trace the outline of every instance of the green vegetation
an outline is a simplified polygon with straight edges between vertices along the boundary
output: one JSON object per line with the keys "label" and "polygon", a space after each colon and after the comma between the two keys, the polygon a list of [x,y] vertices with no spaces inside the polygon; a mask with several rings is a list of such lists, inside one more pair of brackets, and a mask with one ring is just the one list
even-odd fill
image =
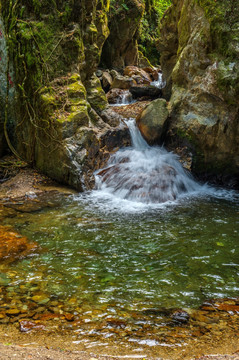
{"label": "green vegetation", "polygon": [[209,0],[196,0],[197,3],[203,8],[211,26],[212,37],[213,41],[212,46],[212,51],[215,51],[222,56],[233,59],[237,53],[237,45],[239,40],[238,35],[239,9],[239,2],[236,0],[230,0],[226,1],[220,0],[213,1]]}
{"label": "green vegetation", "polygon": [[159,37],[159,24],[160,20],[167,9],[171,4],[171,0],[145,0],[145,11],[143,19],[141,23],[140,29],[139,50],[142,51],[145,56],[154,64],[158,64],[160,55],[156,45]]}
{"label": "green vegetation", "polygon": [[[139,50],[149,59],[152,64],[158,64],[160,55],[156,45],[157,41],[159,37],[159,24],[160,20],[167,9],[171,4],[171,0],[134,0],[144,5],[145,9],[143,18],[140,24],[139,33]],[[120,17],[126,17],[131,5],[132,0],[111,0],[110,5],[110,16],[111,18],[116,15]]]}
{"label": "green vegetation", "polygon": [[222,0],[213,1],[207,0],[195,0],[204,10],[207,18],[210,23],[212,43],[211,46],[211,57],[217,60],[219,64],[217,74],[218,87],[224,95],[227,100],[228,104],[232,104],[237,103],[237,99],[239,94],[239,87],[238,83],[239,71],[238,65],[236,64],[235,59],[238,58],[238,48],[239,38],[238,34],[239,12],[239,2],[236,0],[229,0],[226,2]]}

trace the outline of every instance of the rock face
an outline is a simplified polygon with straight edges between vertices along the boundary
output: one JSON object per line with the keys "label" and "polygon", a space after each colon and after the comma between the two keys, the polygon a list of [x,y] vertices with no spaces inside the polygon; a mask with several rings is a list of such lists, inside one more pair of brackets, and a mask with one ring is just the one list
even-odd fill
{"label": "rock face", "polygon": [[139,0],[126,0],[121,4],[116,2],[111,7],[111,15],[109,21],[110,34],[103,47],[101,61],[102,65],[107,68],[116,68],[121,69],[128,65],[136,65],[138,62],[138,51],[137,47],[138,29],[140,21],[143,15],[144,8],[143,1]]}
{"label": "rock face", "polygon": [[[5,28],[3,20],[0,15],[0,85],[0,144],[0,157],[4,154],[7,148],[7,145],[4,133],[4,125],[6,113],[5,114],[6,105],[8,108],[8,122],[10,129],[12,126],[12,120],[15,116],[15,107],[13,103],[13,100],[16,95],[16,89],[14,83],[14,74],[13,69],[10,65],[8,61],[7,48],[7,43],[6,39]],[[6,91],[8,88],[8,98],[6,95]]]}
{"label": "rock face", "polygon": [[[52,2],[29,0],[26,5],[24,0],[19,1],[12,7],[8,0],[3,0],[0,12],[1,21],[0,26],[5,27],[7,31],[1,31],[0,45],[5,51],[2,73],[5,74],[5,82],[0,94],[0,106],[1,118],[4,111],[4,99],[8,97],[8,132],[12,135],[13,143],[19,154],[27,161],[35,164],[37,168],[57,181],[71,185],[80,190],[93,186],[93,172],[104,164],[114,149],[129,143],[128,129],[112,124],[107,124],[107,116],[102,119],[100,115],[109,106],[99,79],[94,75],[100,60],[102,46],[109,34],[108,23],[109,0],[94,0],[86,2],[68,0],[64,2],[57,0]],[[13,22],[15,26],[9,26],[9,21]],[[14,74],[8,73],[8,67]],[[1,139],[0,135],[0,154],[1,152]],[[14,108],[14,115],[10,110]]]}
{"label": "rock face", "polygon": [[168,117],[168,112],[166,100],[162,99],[156,99],[149,104],[142,112],[137,118],[137,124],[139,128],[142,135],[147,142],[152,145],[155,144],[160,143],[161,139],[165,126],[165,122]]}
{"label": "rock face", "polygon": [[203,0],[173,0],[173,5],[165,14],[161,24],[161,36],[160,43],[162,68],[167,81],[167,86],[164,92],[165,96],[170,99],[170,124],[168,130],[167,142],[176,145],[186,145],[193,154],[193,172],[203,177],[216,178],[223,183],[228,183],[229,179],[233,179],[231,184],[237,186],[239,182],[239,82],[239,3],[235,0],[210,2]]}

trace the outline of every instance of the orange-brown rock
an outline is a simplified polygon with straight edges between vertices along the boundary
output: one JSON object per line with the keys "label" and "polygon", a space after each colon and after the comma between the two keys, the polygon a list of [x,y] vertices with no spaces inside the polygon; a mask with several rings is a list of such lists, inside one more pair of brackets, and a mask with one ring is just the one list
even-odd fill
{"label": "orange-brown rock", "polygon": [[150,67],[146,67],[142,69],[147,73],[150,74],[151,78],[156,81],[158,80],[158,70],[155,69]]}
{"label": "orange-brown rock", "polygon": [[145,71],[142,69],[135,66],[127,66],[124,70],[124,75],[126,75],[132,77],[136,76],[140,76],[141,80],[140,84],[150,84],[150,83],[152,80],[150,74]]}
{"label": "orange-brown rock", "polygon": [[114,113],[120,114],[122,116],[127,119],[133,118],[137,118],[146,106],[147,105],[149,104],[149,101],[139,101],[128,105],[122,106],[118,106],[120,107],[115,106],[113,109]]}
{"label": "orange-brown rock", "polygon": [[33,330],[45,330],[45,326],[42,324],[38,324],[38,323],[26,320],[21,320],[20,322],[19,320],[20,330],[22,332],[29,332]]}
{"label": "orange-brown rock", "polygon": [[157,144],[161,142],[164,129],[169,113],[167,108],[167,104],[166,100],[162,99],[158,99],[149,103],[144,109],[140,115],[136,119],[138,127],[142,135],[147,142],[152,145]]}
{"label": "orange-brown rock", "polygon": [[0,261],[4,261],[11,262],[16,260],[17,259],[22,258],[36,250],[37,246],[37,244],[28,240],[27,237],[21,235],[8,226],[0,226]]}

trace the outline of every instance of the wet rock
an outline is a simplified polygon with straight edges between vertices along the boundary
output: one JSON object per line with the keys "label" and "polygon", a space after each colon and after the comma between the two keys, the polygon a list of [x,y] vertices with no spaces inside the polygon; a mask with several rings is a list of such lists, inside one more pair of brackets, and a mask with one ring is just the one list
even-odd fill
{"label": "wet rock", "polygon": [[2,221],[6,218],[12,218],[17,216],[17,212],[13,209],[7,207],[3,205],[0,205],[0,221]]}
{"label": "wet rock", "polygon": [[124,148],[122,147],[130,146],[131,142],[131,140],[129,130],[127,126],[126,125],[122,125],[121,128],[116,131],[112,130],[108,130],[110,131],[106,133],[104,137],[101,138],[101,145],[106,147],[110,152],[117,148],[120,143],[120,147]]}
{"label": "wet rock", "polygon": [[0,226],[0,260],[3,261],[12,262],[16,260],[17,259],[22,258],[34,252],[37,248],[37,244],[29,241],[27,238],[14,231],[11,227],[5,226]]}
{"label": "wet rock", "polygon": [[162,90],[152,85],[145,86],[141,85],[143,86],[134,86],[129,89],[134,98],[139,98],[146,97],[150,99],[154,99],[160,97],[162,94]]}
{"label": "wet rock", "polygon": [[38,295],[34,295],[32,298],[33,301],[39,304],[47,304],[50,300],[50,298],[45,294],[40,294]]}
{"label": "wet rock", "polygon": [[119,126],[122,121],[123,124],[124,117],[119,114],[116,112],[115,112],[114,108],[110,107],[106,108],[101,114],[102,119],[111,126],[114,127]]}
{"label": "wet rock", "polygon": [[7,286],[11,281],[11,279],[4,273],[0,273],[0,286]]}
{"label": "wet rock", "polygon": [[43,314],[38,314],[34,316],[34,320],[47,321],[55,319],[58,319],[62,316],[58,313],[59,314],[45,313]]}
{"label": "wet rock", "polygon": [[64,315],[67,321],[74,321],[75,317],[74,315],[69,313],[65,313]]}
{"label": "wet rock", "polygon": [[124,118],[128,119],[133,118],[137,118],[145,107],[149,104],[149,101],[141,101],[139,102],[135,102],[128,105],[120,106],[114,106],[113,110]]}
{"label": "wet rock", "polygon": [[150,308],[152,309],[147,309],[143,311],[143,314],[147,316],[158,316],[162,317],[160,316],[166,317],[164,316],[169,316],[170,312],[171,311],[165,308]]}
{"label": "wet rock", "polygon": [[130,77],[137,76],[141,79],[139,82],[136,83],[140,84],[145,84],[149,85],[152,80],[153,80],[148,72],[147,72],[142,69],[135,66],[127,66],[124,70],[124,75],[126,75]]}
{"label": "wet rock", "polygon": [[124,89],[128,89],[135,85],[135,81],[131,78],[133,77],[119,75],[114,78],[112,83],[111,86],[112,90],[113,88]]}
{"label": "wet rock", "polygon": [[149,144],[160,143],[165,128],[165,124],[169,114],[167,107],[167,102],[163,99],[158,99],[153,101],[149,104],[146,107],[142,112],[137,118],[137,125],[140,130],[142,135]]}
{"label": "wet rock", "polygon": [[112,89],[106,94],[109,104],[115,104],[119,103],[120,99],[122,99],[123,98],[126,93],[127,95],[127,90],[119,89],[120,88],[116,88]]}
{"label": "wet rock", "polygon": [[171,316],[171,317],[173,321],[174,322],[178,324],[184,324],[188,323],[190,318],[189,314],[185,311],[181,310],[178,310],[174,312]]}
{"label": "wet rock", "polygon": [[107,93],[110,89],[113,81],[112,77],[109,72],[105,71],[104,71],[102,75],[101,82],[103,90]]}
{"label": "wet rock", "polygon": [[20,329],[21,332],[29,332],[35,330],[35,331],[38,330],[45,330],[45,326],[41,324],[36,323],[31,321],[24,320],[20,320],[22,321],[19,321]]}
{"label": "wet rock", "polygon": [[220,299],[222,300],[212,300],[204,303],[201,307],[202,310],[211,312],[217,311],[234,312],[239,314],[239,304],[234,300],[226,300]]}
{"label": "wet rock", "polygon": [[232,355],[223,355],[217,354],[219,355],[206,355],[196,359],[197,360],[211,360],[209,359],[214,360],[239,360],[239,356],[238,354]]}
{"label": "wet rock", "polygon": [[101,78],[103,74],[102,70],[98,69],[95,73],[95,75],[99,78]]}
{"label": "wet rock", "polygon": [[6,310],[6,314],[9,316],[16,316],[20,314],[20,310],[16,308],[14,308]]}
{"label": "wet rock", "polygon": [[158,68],[157,71],[155,68],[147,67],[142,69],[147,73],[150,74],[151,79],[155,81],[157,81],[159,76],[158,74],[159,72]]}

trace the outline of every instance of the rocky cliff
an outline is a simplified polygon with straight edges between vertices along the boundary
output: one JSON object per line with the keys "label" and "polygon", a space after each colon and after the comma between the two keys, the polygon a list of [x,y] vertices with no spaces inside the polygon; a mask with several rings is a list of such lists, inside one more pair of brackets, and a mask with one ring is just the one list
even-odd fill
{"label": "rocky cliff", "polygon": [[161,23],[161,34],[160,45],[162,66],[167,82],[167,86],[163,93],[169,101],[170,117],[167,124],[168,129],[166,142],[174,146],[186,146],[193,154],[193,172],[204,178],[216,178],[221,183],[234,185],[239,184],[239,48],[239,4],[237,0],[173,0],[173,4],[166,12]]}
{"label": "rocky cliff", "polygon": [[144,11],[144,2],[141,0],[127,0],[125,1],[111,1],[111,10],[109,18],[109,24],[110,34],[103,47],[101,63],[104,67],[120,69],[124,68],[125,66],[138,64],[138,49],[137,42],[139,35],[139,27]]}
{"label": "rocky cliff", "polygon": [[[99,80],[94,74],[100,61],[102,46],[109,34],[108,23],[109,0],[96,0],[88,1],[84,0],[52,1],[42,0],[16,1],[2,0],[1,5],[0,61],[1,71],[1,121],[7,123],[7,128],[10,139],[20,156],[53,178],[61,182],[69,184],[81,190],[92,186],[92,173],[108,159],[109,153],[119,146],[124,146],[128,141],[126,130],[118,127],[119,121],[112,121],[107,105],[107,100]],[[100,116],[104,110],[104,117]]]}

